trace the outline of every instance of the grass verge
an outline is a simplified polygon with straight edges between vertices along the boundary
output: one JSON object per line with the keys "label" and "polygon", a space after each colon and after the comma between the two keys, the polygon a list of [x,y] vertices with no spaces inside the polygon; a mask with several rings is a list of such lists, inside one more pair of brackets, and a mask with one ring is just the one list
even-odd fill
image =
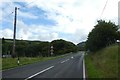
{"label": "grass verge", "polygon": [[118,45],[114,45],[107,47],[95,53],[91,53],[85,56],[85,62],[86,60],[85,65],[86,63],[87,77],[90,78],[117,78],[118,76]]}
{"label": "grass verge", "polygon": [[87,56],[85,58],[85,63],[86,67],[87,71],[86,69],[87,77],[88,78],[98,78],[102,77],[101,74],[101,72],[95,67],[97,66],[94,66],[93,62],[91,57]]}
{"label": "grass verge", "polygon": [[67,55],[59,55],[61,56],[47,57],[20,57],[20,65],[17,64],[17,58],[3,58],[2,61],[2,70],[4,70],[14,68],[20,66],[34,63],[39,62],[45,61],[53,59],[60,58],[65,56]]}

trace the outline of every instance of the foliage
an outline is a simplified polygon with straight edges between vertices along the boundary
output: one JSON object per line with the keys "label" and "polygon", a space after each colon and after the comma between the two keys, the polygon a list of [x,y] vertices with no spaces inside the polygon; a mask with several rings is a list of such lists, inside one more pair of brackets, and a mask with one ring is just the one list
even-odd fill
{"label": "foliage", "polygon": [[64,53],[76,52],[77,50],[77,46],[71,42],[69,42],[61,39],[59,40],[55,40],[51,42],[51,45],[53,45],[55,55],[66,54]]}
{"label": "foliage", "polygon": [[89,33],[88,38],[86,45],[87,49],[94,52],[95,51],[99,50],[111,44],[115,43],[118,38],[118,26],[111,22],[112,21],[106,22],[103,20],[99,20],[97,25],[95,26],[94,26],[93,30]]}
{"label": "foliage", "polygon": [[[39,56],[43,57],[47,57],[51,56],[50,52],[52,44],[54,47],[54,55],[58,55],[67,53],[77,51],[77,46],[71,42],[70,42],[63,40],[55,40],[50,43],[50,42],[34,41],[18,40],[16,40],[16,44],[15,51],[16,49],[15,53],[16,51],[16,56],[25,57],[37,57],[37,56],[41,57]],[[11,55],[12,53],[13,42],[11,38],[11,40],[9,39],[4,39],[3,37],[2,42],[3,42],[2,45],[2,55]]]}

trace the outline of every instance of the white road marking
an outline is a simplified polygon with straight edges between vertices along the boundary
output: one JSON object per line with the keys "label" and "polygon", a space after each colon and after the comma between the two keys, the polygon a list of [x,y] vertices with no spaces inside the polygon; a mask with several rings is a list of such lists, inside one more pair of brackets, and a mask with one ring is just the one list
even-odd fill
{"label": "white road marking", "polygon": [[64,61],[60,62],[62,63],[66,62]]}
{"label": "white road marking", "polygon": [[75,57],[72,56],[71,58],[73,59]]}
{"label": "white road marking", "polygon": [[54,67],[55,66],[50,66],[52,67],[49,67],[33,75],[32,75],[29,77],[24,80],[26,80],[30,79],[46,71]]}
{"label": "white road marking", "polygon": [[69,59],[65,60],[60,63],[63,63],[69,60]]}
{"label": "white road marking", "polygon": [[68,61],[70,59],[65,60]]}
{"label": "white road marking", "polygon": [[85,75],[85,62],[83,57],[83,80],[85,80],[86,76]]}

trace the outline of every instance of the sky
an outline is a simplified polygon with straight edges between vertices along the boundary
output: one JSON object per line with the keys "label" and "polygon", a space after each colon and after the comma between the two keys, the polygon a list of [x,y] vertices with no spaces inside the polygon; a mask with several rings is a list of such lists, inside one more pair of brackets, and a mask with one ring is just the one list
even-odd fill
{"label": "sky", "polygon": [[[107,21],[111,20],[113,22],[117,25],[118,23],[118,4],[119,0],[77,0],[0,0],[0,25],[2,26],[0,29],[0,38],[3,38],[1,37],[12,39],[13,37],[13,27],[14,23],[15,7],[17,7],[17,15],[16,34],[16,39],[29,40],[49,41],[55,40],[58,39],[62,39],[73,42],[73,43],[78,44],[79,42],[86,41],[89,33],[94,27],[97,23],[97,19],[98,20],[102,19]],[[103,9],[105,5],[106,4],[104,11],[103,10]],[[107,5],[106,2],[106,1],[107,1]]]}

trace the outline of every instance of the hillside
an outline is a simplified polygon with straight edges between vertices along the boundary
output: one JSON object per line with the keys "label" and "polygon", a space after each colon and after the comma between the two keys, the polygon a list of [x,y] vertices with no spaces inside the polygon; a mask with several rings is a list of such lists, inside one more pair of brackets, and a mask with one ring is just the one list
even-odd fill
{"label": "hillside", "polygon": [[86,61],[85,64],[86,62],[87,77],[90,78],[117,78],[118,76],[118,51],[120,48],[120,46],[118,50],[118,45],[113,45],[108,47],[107,47],[95,53],[88,53],[90,54],[86,55],[85,60]]}
{"label": "hillside", "polygon": [[[16,40],[15,45],[16,45],[15,48],[15,52],[17,52],[13,55],[12,53],[13,41],[12,39],[6,39],[2,38],[2,55],[6,56],[9,55],[23,57],[39,57],[37,56],[46,57],[55,56],[69,53],[73,52],[77,52],[78,51],[77,47],[74,43],[60,39],[54,40],[50,42],[44,41],[37,41],[21,40]],[[54,48],[51,48],[52,47]]]}
{"label": "hillside", "polygon": [[86,42],[82,42],[77,44],[79,50],[81,51],[85,51],[85,48]]}

